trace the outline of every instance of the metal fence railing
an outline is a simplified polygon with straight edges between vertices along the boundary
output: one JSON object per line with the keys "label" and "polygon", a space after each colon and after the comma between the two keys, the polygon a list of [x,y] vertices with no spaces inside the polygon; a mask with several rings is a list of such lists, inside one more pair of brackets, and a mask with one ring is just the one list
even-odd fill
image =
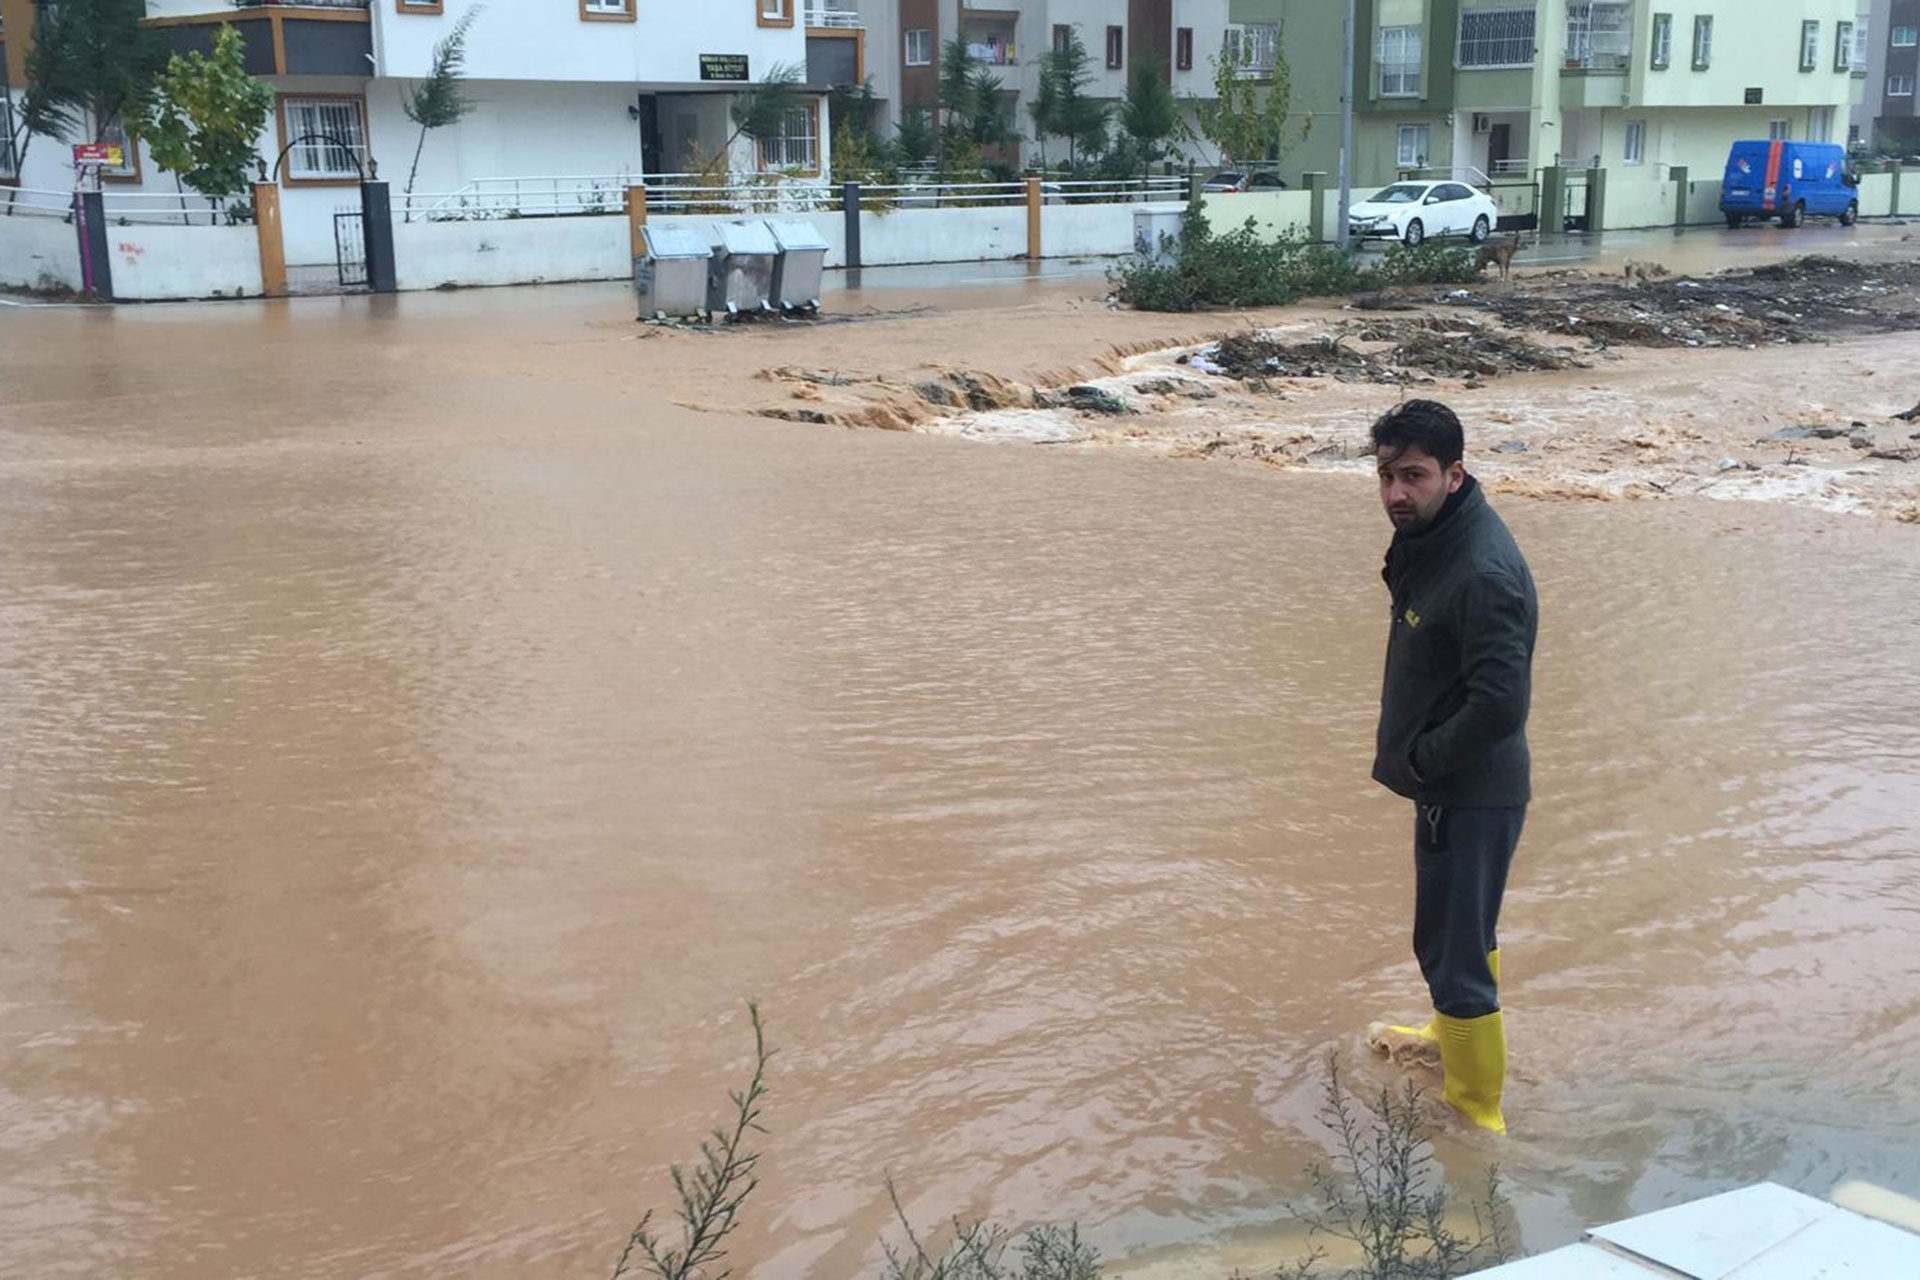
{"label": "metal fence railing", "polygon": [[[126,192],[109,188],[101,193],[104,211],[112,224],[224,225],[229,221],[226,205],[195,194]],[[71,189],[62,190],[0,187],[0,216],[42,216],[71,219],[74,194]]]}
{"label": "metal fence railing", "polygon": [[[829,178],[796,179],[771,175],[743,180],[716,175],[676,174],[558,176],[482,179],[449,193],[414,193],[396,198],[396,210],[405,221],[461,221],[614,215],[624,212],[629,187],[644,186],[649,212],[660,214],[760,215],[840,211],[843,207],[843,183]],[[1029,199],[1028,182],[944,182],[932,177],[907,177],[896,183],[859,185],[861,205],[876,212],[920,208],[970,208],[1023,205]],[[1185,199],[1189,180],[1177,174],[1141,178],[1097,180],[1042,180],[1041,197],[1045,204],[1118,204]]]}

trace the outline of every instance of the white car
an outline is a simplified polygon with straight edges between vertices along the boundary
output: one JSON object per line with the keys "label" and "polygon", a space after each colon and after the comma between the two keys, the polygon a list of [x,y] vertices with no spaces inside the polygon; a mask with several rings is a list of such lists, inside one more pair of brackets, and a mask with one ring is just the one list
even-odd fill
{"label": "white car", "polygon": [[1490,196],[1463,183],[1411,181],[1392,184],[1367,199],[1353,204],[1348,211],[1350,237],[1359,238],[1391,238],[1413,247],[1431,237],[1466,236],[1476,243],[1484,242],[1499,223],[1499,208]]}

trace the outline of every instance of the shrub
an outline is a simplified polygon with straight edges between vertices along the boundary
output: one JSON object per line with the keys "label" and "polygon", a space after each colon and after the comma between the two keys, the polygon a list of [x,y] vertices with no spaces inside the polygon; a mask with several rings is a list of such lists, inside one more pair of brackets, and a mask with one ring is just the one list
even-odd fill
{"label": "shrub", "polygon": [[1468,248],[1425,242],[1415,248],[1397,244],[1389,248],[1372,272],[1374,287],[1417,284],[1463,284],[1477,279],[1482,268],[1476,264],[1474,251]]}
{"label": "shrub", "polygon": [[1110,272],[1118,302],[1146,311],[1188,311],[1212,307],[1250,307],[1284,305],[1305,296],[1336,296],[1398,285],[1464,283],[1476,279],[1480,270],[1472,249],[1425,244],[1415,248],[1393,245],[1377,264],[1363,265],[1354,252],[1312,243],[1290,232],[1270,241],[1261,235],[1252,219],[1225,234],[1214,233],[1199,203],[1190,205],[1183,219],[1181,241],[1171,263],[1128,262]]}

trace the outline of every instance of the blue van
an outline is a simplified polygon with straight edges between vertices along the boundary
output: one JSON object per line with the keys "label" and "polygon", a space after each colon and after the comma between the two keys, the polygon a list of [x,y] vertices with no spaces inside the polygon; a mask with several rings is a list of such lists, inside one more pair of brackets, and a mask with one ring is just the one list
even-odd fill
{"label": "blue van", "polygon": [[1738,228],[1745,218],[1779,218],[1782,227],[1796,228],[1805,216],[1834,216],[1845,226],[1852,226],[1858,217],[1857,176],[1850,170],[1843,147],[1836,144],[1778,140],[1772,141],[1738,141],[1732,145],[1723,181],[1720,206],[1730,228]]}

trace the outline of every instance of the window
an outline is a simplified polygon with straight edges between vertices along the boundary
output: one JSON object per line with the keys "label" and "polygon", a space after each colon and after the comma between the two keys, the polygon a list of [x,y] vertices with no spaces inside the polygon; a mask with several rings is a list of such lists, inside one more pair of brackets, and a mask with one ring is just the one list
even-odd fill
{"label": "window", "polygon": [[905,34],[904,62],[907,67],[923,67],[932,65],[932,29],[907,29]]}
{"label": "window", "polygon": [[1401,125],[1398,131],[1398,143],[1397,164],[1403,168],[1416,168],[1425,166],[1428,157],[1430,129],[1427,124]]}
{"label": "window", "polygon": [[1657,13],[1653,15],[1652,30],[1652,46],[1650,67],[1654,70],[1664,70],[1669,68],[1671,59],[1672,33],[1672,15],[1668,13]]}
{"label": "window", "polygon": [[1774,119],[1769,122],[1769,140],[1776,140],[1780,141],[1791,140],[1790,122],[1785,119]]}
{"label": "window", "polygon": [[1055,24],[1052,28],[1052,48],[1055,53],[1065,53],[1072,43],[1072,27],[1067,24]]}
{"label": "window", "polygon": [[1628,165],[1641,165],[1644,161],[1645,121],[1629,121],[1626,126],[1626,132],[1624,154],[1624,163]]}
{"label": "window", "polygon": [[396,11],[402,13],[427,14],[439,14],[443,12],[443,5],[442,0],[396,0]]}
{"label": "window", "polygon": [[1913,26],[1896,26],[1891,29],[1890,43],[1892,47],[1899,48],[1915,47],[1920,41],[1920,29]]}
{"label": "window", "polygon": [[580,15],[583,20],[594,21],[634,21],[633,0],[580,0]]}
{"label": "window", "polygon": [[1854,39],[1853,35],[1854,23],[1845,21],[1836,22],[1833,71],[1848,72],[1852,70]]}
{"label": "window", "polygon": [[1831,142],[1834,126],[1834,109],[1831,105],[1809,108],[1807,139],[1814,142]]}
{"label": "window", "polygon": [[1566,13],[1566,66],[1592,69],[1625,70],[1631,46],[1631,6],[1618,0],[1594,0],[1569,4]]}
{"label": "window", "polygon": [[793,6],[794,0],[756,0],[758,25],[765,27],[790,27],[794,25]]}
{"label": "window", "polygon": [[1467,9],[1461,13],[1456,64],[1462,68],[1490,68],[1531,66],[1535,50],[1535,10],[1530,6],[1522,8]]}
{"label": "window", "polygon": [[819,172],[818,124],[819,112],[818,103],[809,103],[786,113],[780,133],[761,139],[761,168],[768,171],[796,169],[812,175]]}
{"label": "window", "polygon": [[1106,65],[1108,69],[1121,69],[1124,64],[1124,27],[1110,24],[1106,29],[1105,47]]}
{"label": "window", "polygon": [[1886,93],[1888,97],[1914,97],[1915,85],[1914,77],[1909,75],[1894,75],[1890,74],[1887,78],[1887,84]]}
{"label": "window", "polygon": [[1709,68],[1711,64],[1713,28],[1713,17],[1706,15],[1696,16],[1694,22],[1692,64],[1694,70],[1704,70]]}
{"label": "window", "polygon": [[1865,75],[1869,54],[1869,25],[1863,14],[1860,20],[1855,21],[1853,35],[1853,48],[1851,56],[1851,69],[1855,75]]}
{"label": "window", "polygon": [[1242,75],[1257,78],[1270,76],[1278,62],[1281,31],[1281,23],[1265,24],[1230,24],[1224,32],[1223,52],[1228,60],[1238,64]]}
{"label": "window", "polygon": [[1819,50],[1820,24],[1817,20],[1802,21],[1801,27],[1800,52],[1800,71],[1810,72],[1816,69],[1819,61]]}
{"label": "window", "polygon": [[1176,32],[1176,70],[1191,70],[1193,66],[1193,57],[1194,41],[1192,28],[1179,28]]}
{"label": "window", "polygon": [[101,179],[108,182],[137,182],[141,180],[141,173],[137,143],[129,137],[123,121],[116,118],[112,123],[95,131],[97,140],[110,146],[119,146],[123,153],[123,163],[116,166],[100,166],[98,172]]}
{"label": "window", "polygon": [[362,101],[348,98],[288,98],[283,100],[284,144],[290,147],[285,156],[290,181],[329,182],[349,182],[359,180],[367,151]]}
{"label": "window", "polygon": [[1385,97],[1418,97],[1421,92],[1421,26],[1393,26],[1381,28],[1379,53],[1380,73],[1380,96]]}

